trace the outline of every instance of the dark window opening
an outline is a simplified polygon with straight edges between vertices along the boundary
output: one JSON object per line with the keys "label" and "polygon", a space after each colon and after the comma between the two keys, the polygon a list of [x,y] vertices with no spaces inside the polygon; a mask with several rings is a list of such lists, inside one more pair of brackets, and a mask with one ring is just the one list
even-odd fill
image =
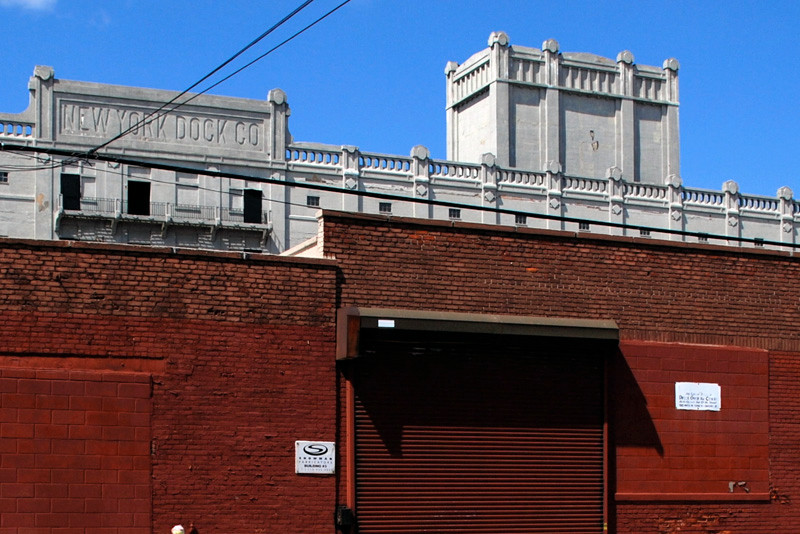
{"label": "dark window opening", "polygon": [[459,209],[450,208],[449,211],[449,218],[452,220],[457,220],[461,218],[461,210]]}
{"label": "dark window opening", "polygon": [[8,172],[3,171],[1,172],[0,173],[0,183],[8,183],[9,181],[9,176]]}
{"label": "dark window opening", "polygon": [[262,190],[245,189],[243,193],[243,198],[244,210],[243,219],[245,223],[249,223],[262,224]]}
{"label": "dark window opening", "polygon": [[128,180],[128,214],[150,216],[150,182]]}
{"label": "dark window opening", "polygon": [[392,212],[392,208],[391,203],[387,202],[382,202],[380,203],[379,204],[379,213],[385,214],[389,214]]}
{"label": "dark window opening", "polygon": [[61,174],[60,180],[62,201],[62,206],[64,210],[80,210],[81,208],[80,176],[76,174]]}
{"label": "dark window opening", "polygon": [[590,224],[587,222],[579,222],[579,230],[582,231],[589,231],[590,229]]}
{"label": "dark window opening", "polygon": [[309,207],[319,207],[320,205],[320,197],[318,196],[307,196],[307,201],[306,205]]}
{"label": "dark window opening", "polygon": [[526,225],[527,223],[527,216],[523,214],[516,214],[515,217],[515,224],[518,225]]}

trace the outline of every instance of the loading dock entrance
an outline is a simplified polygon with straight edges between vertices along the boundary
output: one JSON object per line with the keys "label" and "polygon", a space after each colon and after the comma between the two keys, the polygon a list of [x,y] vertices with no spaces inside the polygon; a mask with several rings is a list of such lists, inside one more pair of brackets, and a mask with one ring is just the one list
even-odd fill
{"label": "loading dock entrance", "polygon": [[360,316],[356,359],[350,363],[351,410],[353,504],[360,534],[429,532],[457,533],[565,532],[598,534],[604,532],[606,483],[604,385],[605,356],[615,345],[615,340],[542,335],[555,332],[539,327],[511,334],[493,324],[490,328],[449,324],[450,329],[409,323],[395,319],[393,328],[370,328],[370,321]]}

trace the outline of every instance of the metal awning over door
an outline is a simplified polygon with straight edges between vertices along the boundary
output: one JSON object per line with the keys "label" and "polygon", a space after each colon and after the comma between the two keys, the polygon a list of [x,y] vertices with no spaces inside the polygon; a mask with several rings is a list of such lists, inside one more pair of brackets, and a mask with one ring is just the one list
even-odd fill
{"label": "metal awning over door", "polygon": [[362,329],[359,338],[359,357],[352,362],[355,445],[355,507],[359,534],[396,533],[486,533],[539,532],[602,533],[604,528],[605,467],[604,438],[604,356],[611,344],[602,340],[493,334],[489,333]]}

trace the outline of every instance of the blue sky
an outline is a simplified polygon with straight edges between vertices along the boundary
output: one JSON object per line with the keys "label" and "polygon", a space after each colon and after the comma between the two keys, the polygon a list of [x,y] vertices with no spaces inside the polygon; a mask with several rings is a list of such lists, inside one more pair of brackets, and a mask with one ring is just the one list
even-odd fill
{"label": "blue sky", "polygon": [[[292,111],[290,128],[295,140],[354,145],[368,151],[407,155],[415,144],[429,147],[434,158],[446,157],[444,67],[449,59],[460,63],[485,46],[491,31],[505,30],[513,44],[536,47],[549,37],[559,41],[562,51],[589,52],[613,58],[623,49],[631,50],[637,63],[660,66],[665,58],[676,57],[680,62],[681,175],[686,186],[718,190],[725,180],[736,180],[744,193],[774,196],[778,188],[787,184],[800,199],[800,174],[797,155],[800,150],[800,105],[794,91],[800,87],[800,68],[796,65],[800,47],[800,2],[713,1],[543,2],[516,0],[473,1],[437,0],[352,0],[348,5],[283,48],[211,92],[263,100],[272,87],[286,90]],[[0,34],[3,38],[0,66],[0,112],[21,112],[27,105],[27,81],[36,64],[52,65],[58,78],[178,90],[183,90],[300,4],[300,0],[273,0],[269,2],[198,0],[0,0]],[[338,4],[342,0],[317,0],[290,22],[260,44],[246,58],[253,58]]]}

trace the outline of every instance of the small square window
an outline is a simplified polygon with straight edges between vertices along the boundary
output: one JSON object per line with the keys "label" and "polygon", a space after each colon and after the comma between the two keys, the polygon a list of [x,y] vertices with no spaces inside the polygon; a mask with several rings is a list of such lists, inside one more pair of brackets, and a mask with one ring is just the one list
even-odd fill
{"label": "small square window", "polygon": [[705,235],[699,235],[698,238],[698,242],[703,243],[708,243],[708,237]]}
{"label": "small square window", "polygon": [[582,231],[589,231],[590,229],[590,224],[587,222],[579,222],[579,230]]}
{"label": "small square window", "polygon": [[755,238],[754,241],[754,246],[759,247],[763,247],[764,245],[764,239],[762,238]]}
{"label": "small square window", "polygon": [[8,172],[2,171],[0,171],[0,183],[8,183],[9,181],[9,177]]}
{"label": "small square window", "polygon": [[523,214],[516,214],[515,217],[515,224],[518,225],[527,225],[527,216]]}
{"label": "small square window", "polygon": [[650,237],[650,230],[648,229],[640,229],[640,236],[643,237]]}
{"label": "small square window", "polygon": [[449,218],[452,220],[459,220],[461,217],[461,210],[459,209],[450,208],[449,211]]}
{"label": "small square window", "polygon": [[387,202],[382,202],[380,203],[379,204],[379,213],[384,214],[391,214],[392,212],[392,207],[391,203]]}
{"label": "small square window", "polygon": [[307,196],[307,200],[306,205],[309,207],[319,207],[320,205],[320,197],[318,196]]}

